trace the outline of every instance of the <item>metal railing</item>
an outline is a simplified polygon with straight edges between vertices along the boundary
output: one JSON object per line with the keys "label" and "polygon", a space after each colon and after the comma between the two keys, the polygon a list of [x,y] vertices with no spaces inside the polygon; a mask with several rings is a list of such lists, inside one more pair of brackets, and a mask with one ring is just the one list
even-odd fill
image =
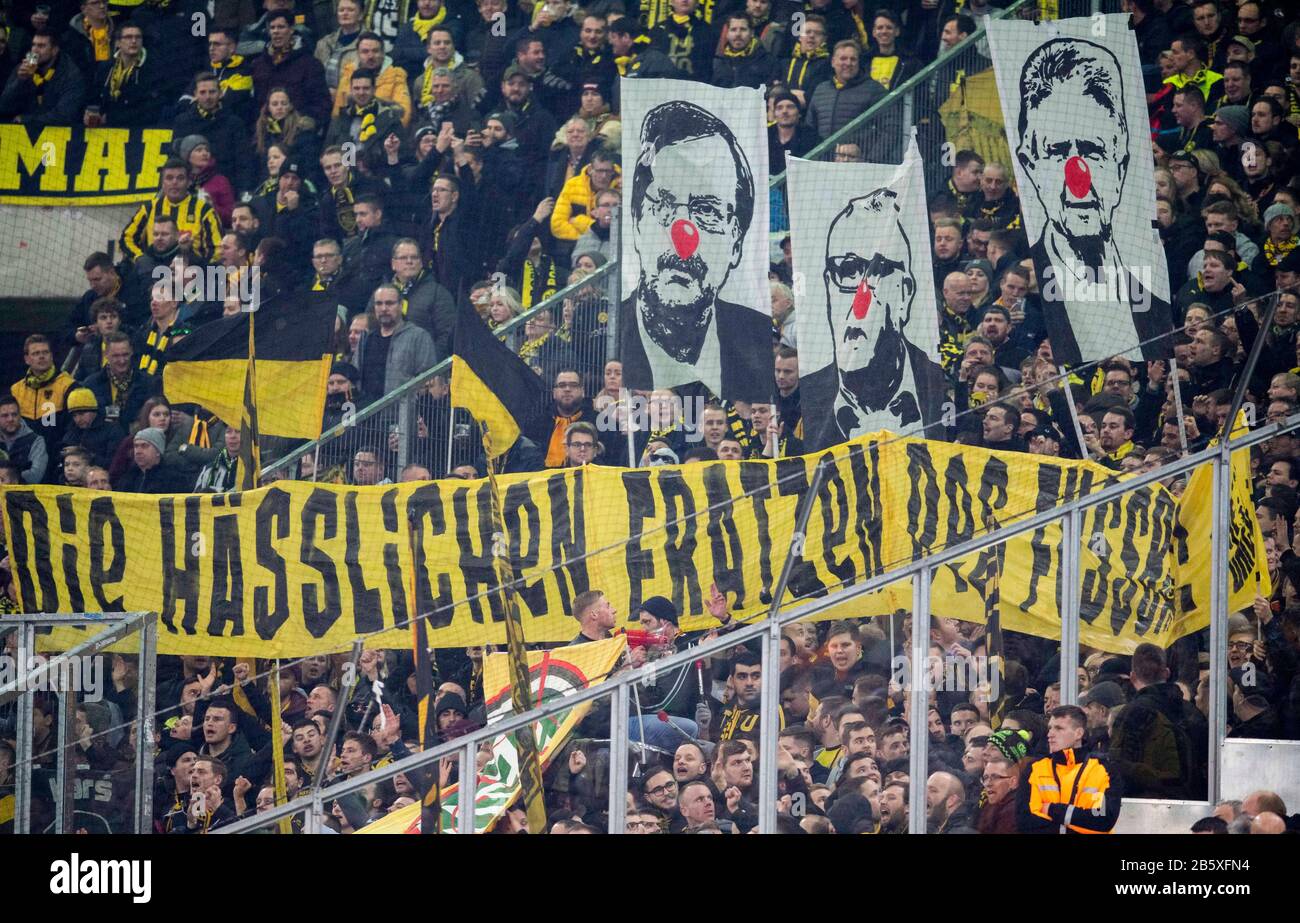
{"label": "metal railing", "polygon": [[[0,638],[10,632],[17,632],[16,654],[19,664],[16,678],[0,688],[0,704],[17,701],[14,773],[14,834],[30,833],[33,784],[34,712],[36,690],[66,680],[68,668],[84,657],[94,657],[138,631],[137,715],[148,715],[147,728],[152,728],[156,699],[156,653],[158,613],[145,612],[123,613],[101,612],[73,614],[11,614],[0,621]],[[58,693],[54,833],[74,833],[77,743],[72,737],[77,705],[76,689],[59,688]],[[132,816],[135,833],[152,831],[154,773],[153,734],[137,726],[133,768],[134,800]],[[103,628],[98,633],[68,651],[37,662],[37,631],[63,627]]]}
{"label": "metal railing", "polygon": [[[430,766],[445,757],[460,757],[462,766],[474,766],[478,745],[580,704],[614,696],[616,706],[611,716],[612,751],[627,750],[629,724],[626,707],[629,689],[656,673],[663,673],[730,650],[746,641],[763,638],[763,677],[778,674],[782,628],[910,577],[914,592],[910,685],[913,716],[927,711],[926,663],[931,615],[928,603],[931,578],[937,568],[1060,520],[1077,520],[1085,511],[1113,501],[1134,490],[1208,464],[1214,467],[1212,544],[1216,551],[1211,568],[1211,732],[1210,801],[1219,798],[1218,744],[1224,739],[1223,689],[1226,678],[1227,632],[1226,556],[1231,452],[1255,446],[1279,435],[1300,430],[1299,415],[1223,442],[1151,471],[1136,474],[1101,489],[979,535],[763,621],[747,625],[678,654],[614,676],[597,685],[578,690],[519,715],[511,715],[467,735],[332,785],[324,796],[316,792],[310,805],[294,801],[220,829],[220,833],[240,833],[258,829],[308,809],[320,815],[324,800],[357,791],[401,773]],[[760,707],[762,725],[758,777],[761,832],[775,832],[777,719],[779,683],[764,682]],[[925,720],[910,721],[911,746],[910,833],[925,833],[925,776],[928,771],[928,731]],[[615,775],[619,761],[611,758],[609,832],[622,832],[626,774]],[[1063,566],[1078,575],[1082,542],[1072,541],[1062,543]],[[1078,646],[1062,646],[1061,675],[1078,670]],[[473,804],[473,773],[462,773],[460,804]],[[1079,621],[1078,594],[1069,594],[1063,622]],[[821,468],[806,494],[800,514],[803,519],[819,487]],[[1071,701],[1063,689],[1062,703]]]}
{"label": "metal railing", "polygon": [[[1283,434],[1300,430],[1299,414],[1217,443],[1154,469],[1115,479],[1090,493],[1077,493],[1045,511],[1030,507],[1003,518],[1002,522],[916,560],[908,560],[817,598],[784,599],[795,559],[788,555],[772,594],[773,602],[765,617],[681,652],[575,691],[521,715],[508,716],[458,739],[331,785],[326,794],[314,788],[309,797],[239,821],[219,832],[240,833],[269,826],[282,818],[308,811],[308,830],[318,829],[325,801],[406,772],[430,766],[444,757],[460,758],[462,768],[473,766],[479,744],[577,705],[609,698],[611,703],[609,802],[609,832],[623,832],[630,738],[629,705],[635,685],[751,640],[762,640],[758,790],[759,832],[777,832],[777,707],[780,703],[779,668],[783,628],[905,580],[912,581],[912,619],[907,690],[910,702],[910,792],[909,833],[925,833],[925,779],[929,770],[928,696],[932,577],[942,567],[1060,521],[1062,530],[1060,570],[1065,589],[1061,598],[1060,672],[1062,704],[1077,703],[1078,689],[1081,560],[1085,514],[1146,486],[1169,481],[1208,463],[1213,468],[1209,616],[1210,677],[1208,795],[1211,803],[1222,795],[1221,745],[1226,735],[1226,706],[1223,693],[1227,681],[1228,559],[1231,512],[1231,460],[1233,451],[1247,450]],[[827,472],[823,461],[800,498],[794,532],[801,535]],[[1228,419],[1234,419],[1263,346],[1263,335],[1257,339],[1242,368]],[[460,806],[472,804],[476,772],[461,772]],[[1261,329],[1267,329],[1276,306],[1276,297],[1265,296]],[[471,832],[472,812],[461,811],[461,832]]]}

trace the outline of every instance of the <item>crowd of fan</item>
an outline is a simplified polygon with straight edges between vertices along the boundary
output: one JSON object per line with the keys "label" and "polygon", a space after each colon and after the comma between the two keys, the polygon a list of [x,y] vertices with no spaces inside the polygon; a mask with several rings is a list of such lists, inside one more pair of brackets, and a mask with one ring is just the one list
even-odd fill
{"label": "crowd of fan", "polygon": [[[771,157],[805,153],[975,30],[985,6],[922,2],[869,13],[857,2],[642,3],[542,4],[266,0],[260,19],[235,3],[130,3],[85,0],[76,15],[67,3],[9,5],[0,48],[0,118],[30,125],[171,126],[175,140],[157,198],[142,205],[121,234],[119,261],[99,252],[84,261],[88,287],[63,329],[26,338],[27,373],[0,402],[0,483],[55,483],[125,491],[230,490],[241,438],[201,408],[171,406],[159,387],[169,348],[200,325],[245,307],[236,284],[222,301],[183,297],[151,284],[158,267],[223,266],[232,283],[255,267],[263,295],[326,290],[342,307],[325,423],[378,398],[451,354],[456,311],[474,309],[496,328],[609,262],[621,191],[617,77],[676,77],[768,88]],[[1174,293],[1175,364],[1116,359],[1058,382],[1010,169],[964,150],[929,198],[943,360],[957,413],[948,438],[991,448],[1096,460],[1116,470],[1148,470],[1203,446],[1223,426],[1248,350],[1265,339],[1245,396],[1261,423],[1291,418],[1300,402],[1299,220],[1300,24],[1286,4],[1128,0],[1147,78],[1161,237]],[[1126,658],[1090,656],[1081,713],[1058,709],[1055,644],[1014,635],[1001,696],[937,693],[930,716],[932,776],[908,778],[905,698],[890,686],[890,657],[905,650],[906,622],[892,650],[880,623],[790,631],[780,755],[783,818],[809,832],[906,829],[907,785],[924,783],[935,829],[1013,829],[1032,761],[1053,751],[1049,721],[1108,758],[1118,796],[1204,797],[1206,633]],[[287,750],[291,793],[317,776],[347,776],[405,752],[416,736],[408,652],[367,653],[358,686],[340,706],[338,664],[315,657],[280,673],[285,708],[277,730],[262,686],[245,682],[248,665],[162,657],[157,827],[172,833],[208,829],[275,801],[266,785],[276,733]],[[508,341],[553,386],[552,437],[512,451],[507,471],[589,464],[650,464],[799,455],[803,436],[789,241],[772,265],[774,377],[770,403],[714,402],[686,421],[672,392],[649,395],[651,426],[633,437],[597,421],[624,396],[620,363],[604,353],[608,290],[598,278],[556,312],[537,315]],[[758,660],[743,650],[640,696],[647,753],[629,803],[629,832],[752,828]],[[1300,439],[1284,434],[1255,453],[1257,501],[1276,591],[1230,623],[1230,735],[1299,739]],[[300,465],[292,475],[369,484],[443,474],[431,421],[446,410],[447,382],[435,377],[419,398],[418,426]],[[604,803],[599,713],[547,772],[551,813],[575,833],[599,826]],[[119,775],[130,756],[134,664],[117,657],[109,697],[79,710],[77,733],[92,771]],[[440,651],[439,731],[454,735],[482,718],[481,650]],[[417,796],[411,781],[401,778],[365,799],[339,798],[334,823],[346,831]],[[1267,793],[1215,809],[1224,826],[1270,832],[1286,809]],[[986,654],[981,628],[940,619],[933,642],[944,657]],[[684,647],[671,606],[638,614],[660,644],[632,650],[632,660]],[[606,601],[571,612],[590,639],[614,627]],[[49,767],[56,715],[41,704],[34,731],[42,767]],[[349,719],[337,753],[322,754],[324,718],[341,706]],[[371,683],[382,676],[393,720],[378,721]],[[838,145],[836,160],[872,159],[869,142]],[[11,744],[0,745],[0,785],[11,785]],[[399,438],[417,461],[397,470]],[[480,477],[474,459],[447,474]]]}

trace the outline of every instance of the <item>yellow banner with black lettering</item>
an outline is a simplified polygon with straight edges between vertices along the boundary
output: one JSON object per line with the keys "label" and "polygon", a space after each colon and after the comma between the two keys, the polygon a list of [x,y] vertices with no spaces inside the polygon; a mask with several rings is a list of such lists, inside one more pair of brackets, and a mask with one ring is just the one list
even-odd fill
{"label": "yellow banner with black lettering", "polygon": [[145,201],[157,194],[160,180],[159,172],[171,150],[172,132],[171,128],[86,128],[79,126],[27,126],[20,124],[0,124],[0,204],[43,206],[73,206],[126,204]]}
{"label": "yellow banner with black lettering", "polygon": [[[773,461],[713,462],[642,469],[591,467],[500,477],[505,534],[493,529],[488,482],[455,480],[365,487],[283,482],[243,494],[151,497],[51,487],[11,487],[0,490],[16,591],[25,611],[157,611],[160,615],[159,652],[290,658],[345,649],[361,634],[375,647],[407,647],[410,613],[432,613],[428,640],[436,647],[505,642],[504,613],[495,587],[494,553],[510,560],[528,642],[569,641],[578,629],[569,615],[574,597],[590,588],[604,591],[623,620],[649,595],[666,595],[678,606],[685,630],[716,624],[705,608],[711,583],[717,584],[740,619],[763,618],[787,554],[796,556],[785,601],[817,599],[1005,524],[1011,524],[1112,483],[1120,476],[1098,465],[921,440],[868,437],[812,455]],[[1105,650],[1128,653],[1144,640],[1166,645],[1208,624],[1209,492],[1188,490],[1181,502],[1157,484],[1132,491],[1084,514],[1081,543],[1081,642]],[[1061,529],[1058,521],[1006,542],[998,593],[1003,629],[1059,638]],[[986,619],[985,589],[999,560],[988,550],[935,570],[933,612],[978,622]],[[1233,608],[1249,606],[1258,575],[1267,594],[1267,571],[1248,493],[1234,493],[1230,556]],[[822,617],[870,616],[910,605],[910,593],[888,590],[842,604]],[[797,507],[823,458],[828,472],[815,497],[805,536],[794,536]]]}

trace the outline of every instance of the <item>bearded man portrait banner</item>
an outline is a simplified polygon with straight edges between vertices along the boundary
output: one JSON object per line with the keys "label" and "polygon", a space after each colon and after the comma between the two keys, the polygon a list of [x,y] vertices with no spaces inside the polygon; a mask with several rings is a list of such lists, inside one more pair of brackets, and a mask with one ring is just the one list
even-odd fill
{"label": "bearded man portrait banner", "polygon": [[700,384],[723,401],[769,401],[773,385],[772,331],[768,274],[768,175],[765,109],[762,91],[754,88],[719,89],[690,81],[642,79],[621,82],[623,182],[621,261],[624,298],[617,317],[624,382],[628,388],[651,390]]}

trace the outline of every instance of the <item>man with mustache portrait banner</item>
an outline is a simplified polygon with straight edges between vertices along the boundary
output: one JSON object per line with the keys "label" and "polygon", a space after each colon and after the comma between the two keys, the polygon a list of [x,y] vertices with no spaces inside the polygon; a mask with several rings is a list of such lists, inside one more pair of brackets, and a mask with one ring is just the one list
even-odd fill
{"label": "man with mustache portrait banner", "polygon": [[688,81],[649,79],[622,82],[624,171],[625,178],[621,252],[624,298],[617,321],[625,385],[631,389],[702,388],[724,401],[770,401],[773,388],[772,330],[769,281],[767,136],[762,91],[753,88],[719,89]]}

